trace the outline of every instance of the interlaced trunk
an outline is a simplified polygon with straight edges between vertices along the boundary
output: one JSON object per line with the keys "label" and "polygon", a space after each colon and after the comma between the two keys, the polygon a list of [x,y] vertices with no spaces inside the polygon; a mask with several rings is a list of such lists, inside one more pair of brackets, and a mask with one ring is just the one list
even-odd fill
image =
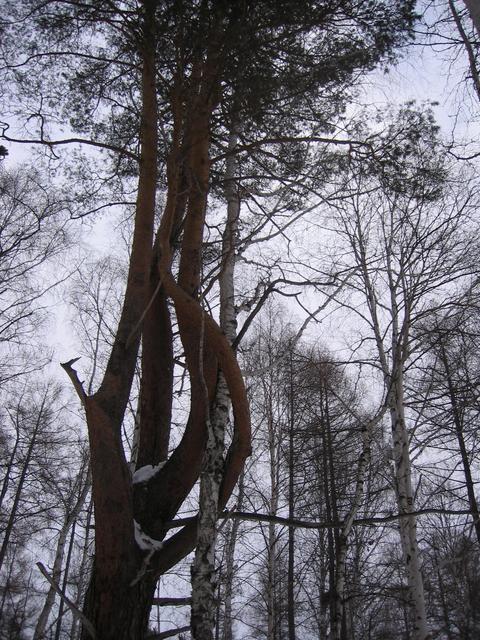
{"label": "interlaced trunk", "polygon": [[[153,234],[157,180],[157,119],[156,64],[156,0],[142,0],[142,10],[144,15],[141,32],[138,36],[138,47],[141,63],[141,87],[142,93],[140,143],[141,147],[135,221],[124,302],[107,367],[98,391],[92,395],[86,394],[70,362],[62,365],[72,380],[85,409],[88,428],[91,456],[92,490],[95,520],[95,561],[84,606],[84,614],[94,628],[97,640],[141,640],[147,631],[149,613],[156,580],[148,576],[141,580],[136,579],[144,568],[145,553],[136,544],[134,531],[132,481],[122,442],[122,425],[134,375],[140,339],[139,330],[143,312],[147,305],[148,280],[152,259]],[[82,638],[89,638],[89,631],[83,626]]]}

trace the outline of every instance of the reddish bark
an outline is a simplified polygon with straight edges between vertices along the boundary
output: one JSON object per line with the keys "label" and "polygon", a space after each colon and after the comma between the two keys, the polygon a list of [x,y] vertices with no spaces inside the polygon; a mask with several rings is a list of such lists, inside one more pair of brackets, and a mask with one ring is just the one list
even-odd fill
{"label": "reddish bark", "polygon": [[142,554],[135,544],[133,522],[133,506],[131,478],[121,439],[121,428],[130,392],[137,359],[140,339],[139,327],[148,299],[149,276],[152,259],[153,234],[157,180],[157,116],[155,68],[155,0],[144,0],[145,17],[141,45],[142,65],[142,97],[141,152],[135,222],[127,284],[123,307],[109,361],[99,390],[92,396],[81,395],[86,411],[91,454],[92,487],[95,517],[95,565],[84,609],[86,615],[95,628],[97,640],[141,638],[146,628],[149,610],[148,599],[153,596],[153,586],[145,580],[132,587],[132,583],[142,565]]}
{"label": "reddish bark", "polygon": [[[227,457],[221,490],[220,509],[226,504],[250,451],[250,427],[248,405],[242,376],[232,348],[216,323],[202,308],[198,298],[201,277],[203,233],[210,175],[210,124],[218,92],[221,49],[215,36],[209,41],[207,55],[199,54],[189,79],[189,96],[185,94],[180,72],[170,93],[174,127],[167,168],[168,188],[166,208],[153,245],[153,229],[157,180],[157,116],[155,74],[155,0],[144,0],[145,18],[141,50],[143,66],[142,91],[141,157],[134,231],[125,300],[109,362],[98,392],[92,396],[86,396],[70,363],[65,366],[85,406],[90,437],[96,548],[95,565],[85,605],[85,615],[92,622],[99,640],[139,640],[145,634],[156,581],[160,574],[173,566],[194,547],[197,529],[193,522],[166,541],[162,549],[141,550],[135,541],[134,518],[143,532],[158,542],[166,536],[168,525],[198,479],[206,444],[208,409],[214,399],[219,370],[223,372],[232,401],[235,423],[233,440]],[[173,336],[168,297],[174,305],[190,381],[190,413],[182,439],[162,469],[146,482],[133,484],[123,449],[121,430],[137,360],[140,335],[143,341],[139,423],[140,430],[137,466],[156,465],[167,457],[170,430],[173,386]],[[173,248],[179,228],[183,230],[178,280],[171,274]]]}

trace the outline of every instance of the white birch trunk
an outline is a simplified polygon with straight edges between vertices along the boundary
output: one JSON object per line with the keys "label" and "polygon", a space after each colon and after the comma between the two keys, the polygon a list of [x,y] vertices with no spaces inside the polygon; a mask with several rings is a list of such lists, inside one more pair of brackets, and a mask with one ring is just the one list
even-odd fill
{"label": "white birch trunk", "polygon": [[407,516],[400,519],[400,537],[412,611],[414,620],[414,640],[427,640],[431,638],[428,627],[423,583],[416,530],[416,519],[414,515],[414,496],[412,485],[409,443],[405,419],[404,392],[404,383],[403,376],[405,363],[408,356],[409,320],[409,310],[407,301],[403,310],[402,326],[400,328],[400,313],[398,303],[399,287],[402,280],[396,277],[393,262],[392,242],[393,234],[393,220],[387,217],[383,223],[386,270],[390,297],[391,333],[391,343],[392,355],[389,362],[384,344],[384,340],[378,315],[378,304],[369,269],[365,241],[359,219],[356,225],[356,242],[354,241],[355,256],[362,271],[362,276],[380,363],[388,396],[390,410],[396,485],[396,496],[399,513]]}
{"label": "white birch trunk", "polygon": [[394,378],[390,413],[391,417],[397,500],[399,513],[406,516],[401,518],[399,525],[401,543],[409,590],[410,597],[414,618],[413,622],[414,640],[427,640],[431,637],[429,632],[426,613],[424,590],[416,528],[416,518],[414,514],[414,501],[408,437],[405,421],[403,391],[403,373],[400,367]]}
{"label": "white birch trunk", "polygon": [[[192,567],[192,599],[191,620],[192,632],[194,640],[213,640],[216,608],[215,604],[216,580],[215,566],[216,526],[218,511],[218,500],[223,468],[224,434],[228,423],[230,403],[228,388],[221,372],[218,377],[215,404],[207,425],[207,446],[204,467],[200,479],[199,517],[197,533],[198,537],[194,561]],[[233,152],[238,142],[238,135],[234,130],[231,134],[229,142],[230,155],[227,159],[225,179],[225,191],[227,199],[227,218],[222,245],[222,263],[219,277],[220,291],[220,326],[231,343],[235,340],[236,322],[234,300],[235,243],[240,205],[235,183],[237,161]]]}

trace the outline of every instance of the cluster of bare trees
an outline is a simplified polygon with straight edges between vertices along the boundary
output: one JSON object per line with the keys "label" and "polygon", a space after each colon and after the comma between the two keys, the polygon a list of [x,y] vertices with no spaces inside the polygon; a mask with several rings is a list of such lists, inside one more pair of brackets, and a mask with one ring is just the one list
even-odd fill
{"label": "cluster of bare trees", "polygon": [[[193,635],[194,640],[317,637],[332,640],[474,638],[480,632],[476,573],[480,528],[477,494],[479,202],[476,157],[444,139],[428,106],[411,104],[381,111],[346,111],[356,83],[376,67],[393,61],[399,49],[424,27],[429,45],[436,37],[465,53],[469,80],[478,94],[476,4],[432,3],[420,21],[410,0],[296,2],[145,0],[5,1],[1,24],[2,142],[14,148],[37,148],[35,166],[7,167],[14,154],[0,146],[0,428],[2,481],[0,491],[0,638],[131,640]],[[49,364],[54,345],[48,335],[59,299],[75,345],[63,365],[63,382]]]}

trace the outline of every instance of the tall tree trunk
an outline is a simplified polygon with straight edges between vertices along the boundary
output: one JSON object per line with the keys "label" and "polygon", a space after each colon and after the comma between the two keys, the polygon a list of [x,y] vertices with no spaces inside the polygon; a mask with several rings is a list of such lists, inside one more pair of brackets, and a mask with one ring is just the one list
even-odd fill
{"label": "tall tree trunk", "polygon": [[[294,500],[295,496],[294,477],[295,451],[294,453],[295,417],[295,405],[293,371],[293,344],[290,344],[288,356],[289,360],[288,365],[289,381],[288,396],[289,400],[288,415],[289,419],[288,434],[288,516],[289,520],[293,520],[294,516]],[[295,569],[295,528],[292,526],[288,526],[288,560],[287,583],[287,606],[288,640],[296,640],[295,615],[295,596],[294,591]]]}
{"label": "tall tree trunk", "polygon": [[413,627],[415,640],[427,640],[431,638],[428,627],[423,583],[416,529],[416,518],[414,514],[414,495],[412,483],[408,435],[405,422],[403,388],[403,372],[401,366],[395,370],[392,383],[393,387],[390,412],[392,428],[397,500],[399,513],[404,516],[400,519],[399,526],[401,543],[409,588],[410,602],[413,613]]}
{"label": "tall tree trunk", "polygon": [[[199,515],[197,533],[198,539],[192,571],[192,605],[191,620],[193,637],[197,640],[213,640],[215,621],[215,596],[217,585],[215,567],[215,555],[220,488],[223,474],[224,439],[229,417],[230,403],[229,389],[223,374],[219,372],[214,405],[207,423],[207,444],[203,470],[200,479]],[[235,246],[240,208],[240,202],[235,182],[237,167],[235,148],[238,143],[238,133],[233,126],[229,141],[229,154],[226,165],[225,182],[225,191],[227,202],[227,218],[222,243],[222,261],[219,279],[220,291],[220,326],[230,344],[234,342],[236,335],[236,316],[234,302],[235,295],[234,286]],[[209,412],[208,401],[208,390],[205,384],[206,412]],[[203,362],[203,353],[199,359]]]}
{"label": "tall tree trunk", "polygon": [[[142,0],[142,9],[144,16],[141,32],[138,37],[141,62],[141,89],[142,93],[139,173],[135,219],[129,269],[123,307],[107,367],[98,391],[92,395],[86,395],[70,363],[64,365],[85,407],[89,434],[91,457],[92,489],[95,517],[95,560],[83,612],[95,628],[97,640],[140,640],[146,633],[156,579],[146,572],[151,555],[140,548],[135,538],[131,473],[124,454],[121,429],[134,375],[140,339],[139,330],[144,311],[147,307],[148,281],[152,260],[153,232],[157,179],[156,5],[156,0]],[[88,638],[88,632],[84,628],[82,638]]]}
{"label": "tall tree trunk", "polygon": [[[233,640],[233,592],[235,573],[235,551],[240,523],[240,519],[233,519],[227,542],[226,555],[225,583],[224,604],[223,640]],[[239,511],[243,510],[244,496],[244,481],[245,475],[243,471],[239,479],[237,501]]]}
{"label": "tall tree trunk", "polygon": [[[322,469],[325,505],[325,517],[328,522],[332,522],[334,518],[332,504],[331,475],[329,471],[329,456],[327,436],[327,425],[325,395],[325,390],[322,384],[320,395],[320,425],[322,453]],[[330,630],[329,637],[333,638],[337,624],[337,599],[335,591],[336,585],[336,554],[335,535],[333,530],[330,526],[327,530],[327,545],[328,583],[328,591],[326,594],[326,602],[328,603],[329,615],[329,626]]]}
{"label": "tall tree trunk", "polygon": [[[328,465],[328,483],[331,507],[332,519],[335,523],[339,522],[337,491],[337,477],[334,464],[332,430],[331,428],[329,402],[329,390],[326,383],[323,381],[323,389],[325,406],[324,415],[324,426],[326,453]],[[337,578],[338,559],[340,551],[340,540],[339,531],[336,526],[333,530],[334,552],[334,557],[330,561],[335,565],[332,571],[333,583],[331,586],[331,597],[334,602],[333,609],[334,618],[331,627],[333,640],[340,640],[343,620],[342,615],[343,609],[340,603],[340,596],[337,588],[338,576]],[[334,635],[338,632],[338,637]]]}
{"label": "tall tree trunk", "polygon": [[357,258],[361,269],[380,364],[388,397],[390,412],[395,470],[396,496],[399,513],[405,517],[400,518],[399,530],[405,568],[409,590],[409,603],[413,616],[414,640],[430,640],[431,636],[429,632],[426,614],[424,589],[421,570],[414,512],[414,496],[412,484],[409,442],[405,419],[404,390],[404,372],[405,362],[408,355],[408,344],[410,325],[410,309],[406,301],[401,323],[398,299],[401,294],[399,287],[402,280],[397,274],[393,256],[394,230],[393,208],[382,222],[385,262],[385,271],[389,289],[391,325],[391,363],[387,357],[379,316],[379,305],[370,272],[363,229],[359,217],[356,223],[356,231],[358,242]]}

